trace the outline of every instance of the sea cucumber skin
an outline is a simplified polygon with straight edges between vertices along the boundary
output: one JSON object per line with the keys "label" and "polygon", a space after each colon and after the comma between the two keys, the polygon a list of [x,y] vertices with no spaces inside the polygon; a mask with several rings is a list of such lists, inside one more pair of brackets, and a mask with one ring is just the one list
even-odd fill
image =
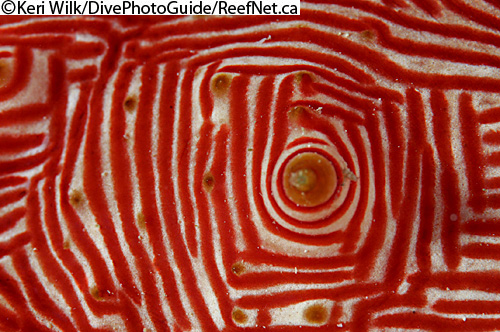
{"label": "sea cucumber skin", "polygon": [[[302,1],[300,16],[180,17],[13,17],[0,22],[0,331],[263,331],[386,331],[492,331],[500,329],[499,303],[500,141],[500,7],[492,1],[340,1]],[[335,187],[320,204],[300,205],[283,188],[286,166],[296,155],[319,154],[332,166],[335,181],[318,181],[317,186],[330,185]]]}

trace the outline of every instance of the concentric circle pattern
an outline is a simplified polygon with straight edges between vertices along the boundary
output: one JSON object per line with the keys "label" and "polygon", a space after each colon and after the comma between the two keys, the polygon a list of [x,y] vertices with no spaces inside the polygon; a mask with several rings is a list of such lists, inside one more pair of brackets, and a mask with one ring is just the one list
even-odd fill
{"label": "concentric circle pattern", "polygon": [[418,331],[500,331],[500,20],[500,6],[494,1],[435,0],[331,1],[301,1],[301,16],[175,17],[3,17],[0,29],[0,331]]}
{"label": "concentric circle pattern", "polygon": [[337,188],[337,174],[331,162],[320,153],[314,152],[302,152],[292,157],[286,164],[280,180],[280,185],[284,190],[288,199],[299,206],[306,207],[314,207],[322,204],[329,200]]}

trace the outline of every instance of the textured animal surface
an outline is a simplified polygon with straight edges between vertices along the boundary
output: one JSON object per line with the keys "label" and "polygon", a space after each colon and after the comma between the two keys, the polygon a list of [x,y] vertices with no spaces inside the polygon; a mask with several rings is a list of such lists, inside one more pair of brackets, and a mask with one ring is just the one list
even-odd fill
{"label": "textured animal surface", "polygon": [[7,331],[393,331],[500,331],[500,7],[496,1],[443,0],[327,1],[301,1],[301,16],[175,17],[2,17],[0,25],[0,331]]}

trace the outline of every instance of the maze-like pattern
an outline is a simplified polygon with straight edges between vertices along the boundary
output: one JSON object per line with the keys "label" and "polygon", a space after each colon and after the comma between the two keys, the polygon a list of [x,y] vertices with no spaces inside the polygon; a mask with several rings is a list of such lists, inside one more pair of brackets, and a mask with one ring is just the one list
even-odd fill
{"label": "maze-like pattern", "polygon": [[[473,331],[500,329],[500,243],[500,131],[500,7],[493,1],[372,1],[303,1],[299,17],[75,17],[11,18],[0,25],[0,331],[169,331],[298,330],[380,331],[384,330]],[[334,192],[324,203],[298,207],[285,191],[286,165],[303,153],[320,154],[334,166]]]}

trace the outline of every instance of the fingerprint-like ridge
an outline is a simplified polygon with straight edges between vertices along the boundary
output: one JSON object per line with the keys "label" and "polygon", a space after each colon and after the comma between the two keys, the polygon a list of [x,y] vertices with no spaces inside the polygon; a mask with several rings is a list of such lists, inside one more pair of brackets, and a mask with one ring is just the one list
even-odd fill
{"label": "fingerprint-like ridge", "polygon": [[[265,196],[274,198],[279,209],[293,219],[304,222],[312,222],[322,220],[328,217],[343,204],[350,188],[350,180],[345,180],[342,171],[347,169],[345,163],[333,146],[315,143],[305,143],[305,142],[284,151],[277,161],[270,181],[272,184],[271,192]],[[284,168],[295,156],[306,153],[314,153],[321,156],[334,165],[335,172],[335,177],[339,184],[335,183],[335,188],[333,193],[329,199],[316,208],[308,209],[301,209],[288,198],[284,192],[283,186]]]}
{"label": "fingerprint-like ridge", "polygon": [[[142,330],[209,331],[239,329],[336,329],[354,331],[393,329],[408,330],[496,330],[500,323],[495,308],[498,303],[498,157],[498,6],[490,1],[468,2],[395,0],[383,2],[303,2],[301,17],[112,18],[22,18],[5,21],[0,28],[0,321],[1,330],[80,331]],[[338,172],[351,181],[341,206],[305,221],[303,212],[289,216],[284,211],[298,210],[280,191],[280,171],[289,156],[310,150],[330,156],[350,171]],[[309,210],[322,211],[323,204]],[[272,203],[277,197],[287,203]]]}

